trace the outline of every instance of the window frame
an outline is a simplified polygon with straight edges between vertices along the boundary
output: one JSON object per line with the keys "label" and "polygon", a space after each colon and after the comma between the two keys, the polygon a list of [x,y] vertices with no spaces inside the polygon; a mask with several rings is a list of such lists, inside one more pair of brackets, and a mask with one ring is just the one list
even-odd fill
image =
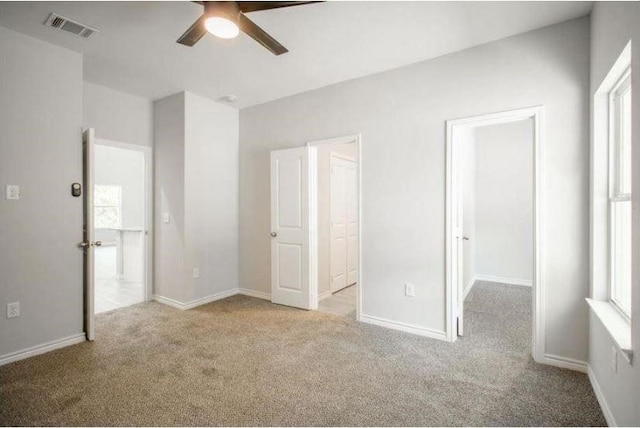
{"label": "window frame", "polygon": [[[105,185],[99,184],[101,185],[94,185],[94,207],[93,205],[94,213],[94,224],[96,223],[95,218],[95,214],[96,208],[116,208],[117,214],[118,223],[116,228],[122,228],[122,185]],[[100,205],[96,203],[97,198],[95,198],[95,192],[98,187],[103,187],[118,188],[118,200],[117,205]],[[96,227],[96,229],[105,229],[105,227]],[[106,227],[107,230],[112,227]]]}
{"label": "window frame", "polygon": [[[614,278],[615,250],[615,231],[616,223],[613,216],[615,204],[626,202],[631,203],[631,188],[628,193],[621,193],[622,171],[621,129],[622,107],[622,95],[631,91],[631,68],[627,67],[608,93],[608,110],[609,128],[608,143],[609,147],[608,178],[609,183],[608,206],[608,230],[609,234],[608,245],[608,258],[609,262],[607,296],[608,300],[621,314],[627,321],[631,321],[631,308],[627,309],[615,299],[615,293],[616,282]],[[631,285],[629,291],[631,292]]]}

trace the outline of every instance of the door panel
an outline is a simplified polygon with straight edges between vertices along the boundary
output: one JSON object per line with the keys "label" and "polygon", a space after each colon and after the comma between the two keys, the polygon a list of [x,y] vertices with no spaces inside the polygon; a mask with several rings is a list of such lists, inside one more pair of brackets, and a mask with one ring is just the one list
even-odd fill
{"label": "door panel", "polygon": [[346,172],[347,221],[347,285],[351,285],[356,283],[358,274],[357,269],[358,264],[357,260],[358,242],[358,224],[357,201],[357,175],[356,166],[355,162],[347,167]]}
{"label": "door panel", "polygon": [[315,202],[312,198],[315,193],[310,191],[310,186],[315,184],[315,148],[310,147],[271,151],[271,234],[272,302],[304,309],[315,309],[317,305],[317,279],[312,274],[313,258],[315,254],[315,240],[311,237],[315,227]]}
{"label": "door panel", "polygon": [[277,224],[279,228],[287,228],[299,230],[302,228],[301,219],[303,213],[301,197],[302,158],[296,158],[292,159],[282,159],[277,161],[277,177],[279,189],[278,194],[278,199]]}
{"label": "door panel", "polygon": [[462,167],[463,158],[461,150],[457,150],[455,163],[456,167],[453,172],[454,180],[454,185],[456,201],[454,205],[454,240],[453,244],[455,253],[455,260],[453,276],[454,280],[453,284],[457,289],[457,333],[459,337],[464,335],[464,276],[464,247],[463,235],[464,231],[463,212],[463,184],[462,175],[463,171]]}
{"label": "door panel", "polygon": [[330,265],[331,287],[333,293],[357,282],[357,233],[358,229],[357,216],[357,184],[356,165],[354,161],[345,159],[336,154],[332,153],[331,162],[331,242],[330,247],[331,261]]}
{"label": "door panel", "polygon": [[346,173],[344,164],[339,159],[331,157],[330,193],[330,210],[331,217],[330,221],[331,227],[330,233],[331,237],[331,261],[330,265],[331,289],[333,293],[347,286],[347,217],[346,194]]}
{"label": "door panel", "polygon": [[298,291],[302,292],[302,252],[302,246],[295,244],[277,243],[278,277],[278,285],[280,288]]}

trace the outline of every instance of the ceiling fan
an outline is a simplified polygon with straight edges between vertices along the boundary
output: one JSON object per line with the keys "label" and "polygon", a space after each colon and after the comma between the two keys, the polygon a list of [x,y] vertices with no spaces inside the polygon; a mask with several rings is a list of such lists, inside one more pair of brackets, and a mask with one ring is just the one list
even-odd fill
{"label": "ceiling fan", "polygon": [[176,42],[188,46],[192,46],[197,42],[208,32],[220,38],[235,38],[241,30],[274,54],[279,55],[286,53],[287,49],[247,17],[244,13],[316,3],[317,1],[201,1],[195,2],[204,5],[204,13]]}

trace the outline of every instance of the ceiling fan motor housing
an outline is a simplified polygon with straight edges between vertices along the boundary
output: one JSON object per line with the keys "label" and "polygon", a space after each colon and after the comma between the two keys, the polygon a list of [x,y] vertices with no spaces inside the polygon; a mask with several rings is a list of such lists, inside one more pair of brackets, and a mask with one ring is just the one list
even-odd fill
{"label": "ceiling fan motor housing", "polygon": [[205,17],[220,17],[228,19],[236,23],[236,25],[239,21],[239,17],[241,12],[239,7],[237,3],[233,1],[209,1],[204,3],[205,13],[204,12]]}

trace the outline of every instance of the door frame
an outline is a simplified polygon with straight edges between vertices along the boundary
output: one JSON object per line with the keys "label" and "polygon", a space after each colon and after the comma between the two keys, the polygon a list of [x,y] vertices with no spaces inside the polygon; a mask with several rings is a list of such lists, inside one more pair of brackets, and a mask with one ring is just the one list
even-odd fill
{"label": "door frame", "polygon": [[[363,263],[362,244],[362,197],[363,193],[362,188],[362,141],[361,134],[348,135],[318,140],[307,142],[306,146],[318,146],[327,145],[356,143],[356,166],[357,170],[356,174],[357,180],[357,208],[358,230],[357,244],[358,270],[358,277],[355,285],[356,289],[356,320],[361,321],[363,293],[363,271],[362,267]],[[317,183],[311,190],[313,198],[318,199],[318,188]],[[317,251],[312,261],[314,262],[316,275],[318,271],[318,255]],[[315,237],[315,242],[318,242],[318,230],[316,227],[313,233]]]}
{"label": "door frame", "polygon": [[532,119],[533,125],[533,193],[534,267],[532,289],[532,354],[535,361],[541,363],[545,360],[545,294],[543,246],[544,218],[544,175],[543,171],[544,121],[544,105],[474,116],[446,121],[446,254],[446,335],[448,341],[453,342],[458,338],[456,326],[458,306],[458,296],[461,280],[456,285],[453,273],[453,261],[456,260],[453,225],[455,220],[453,216],[457,211],[458,197],[455,180],[457,172],[457,153],[455,145],[455,137],[460,130],[469,130],[478,127]]}

